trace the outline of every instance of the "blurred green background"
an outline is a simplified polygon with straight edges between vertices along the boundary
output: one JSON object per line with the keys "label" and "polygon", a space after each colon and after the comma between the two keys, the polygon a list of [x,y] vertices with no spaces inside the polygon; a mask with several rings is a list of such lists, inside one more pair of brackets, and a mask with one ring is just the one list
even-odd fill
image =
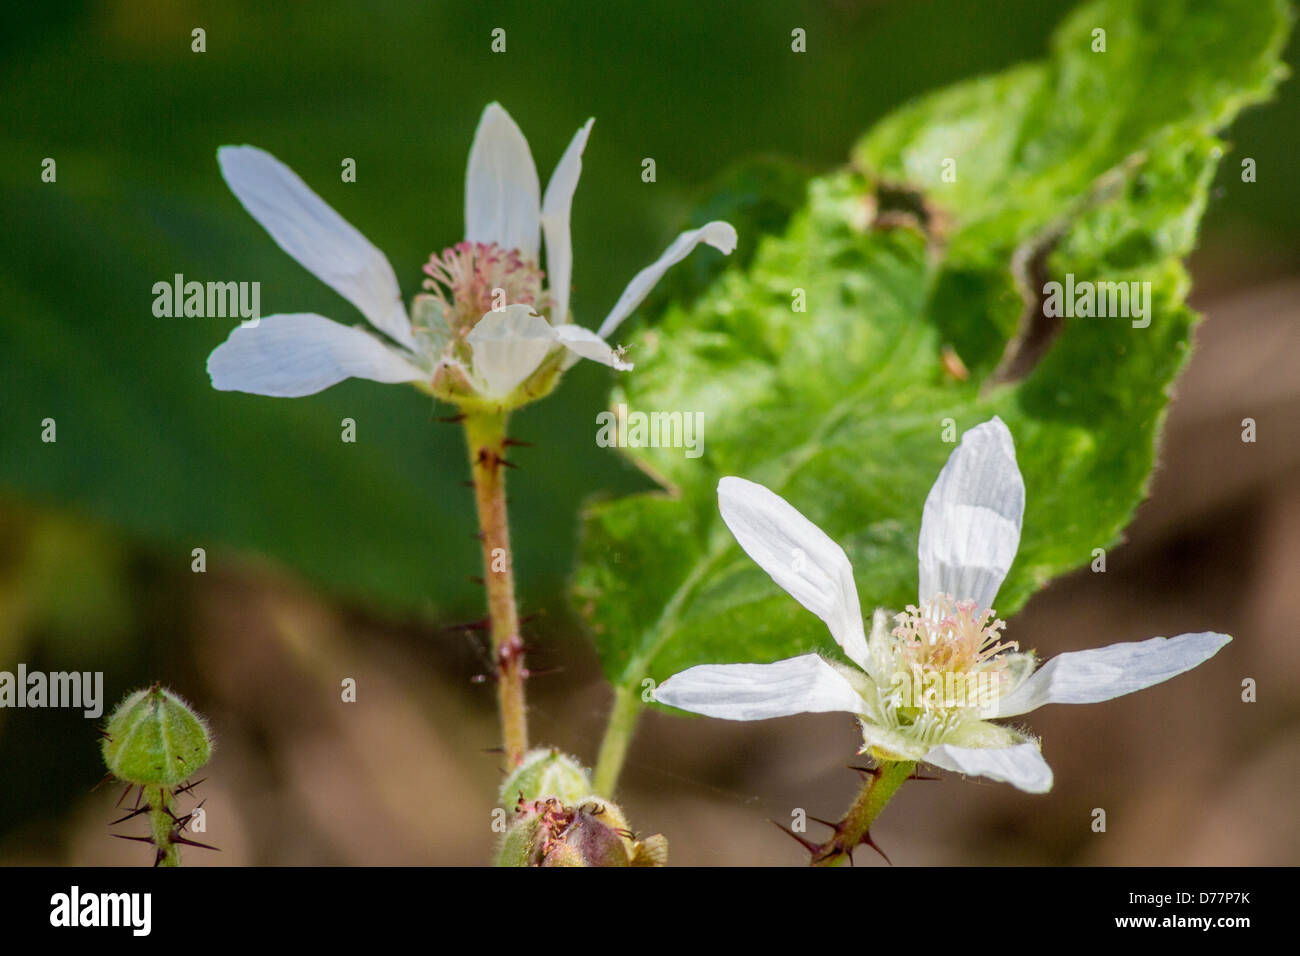
{"label": "blurred green background", "polygon": [[[405,727],[423,742],[439,719],[473,719],[470,750],[442,753],[451,766],[492,742],[488,695],[468,681],[480,664],[475,646],[448,625],[481,615],[477,545],[460,432],[414,390],[351,381],[307,400],[279,400],[212,391],[203,368],[233,321],[152,316],[153,283],[172,279],[261,281],[262,311],[314,311],[353,324],[356,311],[281,252],[224,187],[214,156],[221,143],[255,143],[284,160],[390,258],[408,297],[417,291],[424,259],[462,237],[464,162],[482,106],[499,99],[527,134],[544,183],[570,136],[589,115],[597,117],[574,207],[574,316],[594,327],[632,274],[659,254],[718,176],[746,156],[772,155],[814,172],[843,162],[850,143],[884,113],[916,94],[1039,56],[1067,5],[1030,0],[704,4],[695,2],[223,3],[143,1],[11,6],[0,39],[2,84],[0,282],[0,668],[104,670],[109,704],[135,685],[159,677],[194,697],[231,741],[226,787],[276,778],[280,800],[311,803],[330,777],[329,734],[314,764],[312,708],[339,678],[324,662],[368,655],[377,682],[407,678],[374,727]],[[564,607],[563,589],[573,561],[577,510],[584,498],[648,487],[647,479],[591,440],[611,373],[582,362],[553,398],[519,414],[512,431],[536,446],[519,450],[510,493],[523,610],[542,613],[537,638],[568,671],[557,682],[587,681],[586,717],[596,728],[602,704],[589,655]],[[1257,160],[1258,183],[1210,206],[1194,271],[1200,289],[1229,291],[1268,284],[1300,270],[1300,196],[1293,173],[1300,150],[1300,86],[1290,81],[1275,102],[1235,123],[1221,176],[1239,177],[1239,156]],[[0,859],[98,861],[104,837],[79,838],[78,813],[98,827],[109,818],[87,790],[100,773],[90,723],[66,712],[0,711]],[[227,831],[228,862],[351,862],[387,845],[379,835],[357,849],[326,824],[351,806],[340,796],[274,841]],[[481,806],[495,768],[478,757],[465,800]],[[207,549],[208,574],[189,572],[194,547]],[[357,421],[357,444],[338,440],[343,417]],[[792,28],[807,30],[807,54],[790,52]],[[44,418],[56,419],[58,443],[40,442]],[[339,181],[343,158],[356,159],[357,182]],[[592,757],[591,731],[564,742]],[[57,183],[41,182],[43,158],[57,160]],[[490,32],[506,29],[507,52],[492,54]],[[190,52],[193,28],[206,30],[206,53]],[[549,723],[545,689],[534,703],[541,728]],[[656,160],[657,182],[641,181],[644,157]],[[377,804],[401,803],[398,782]],[[456,847],[425,861],[461,860]]]}

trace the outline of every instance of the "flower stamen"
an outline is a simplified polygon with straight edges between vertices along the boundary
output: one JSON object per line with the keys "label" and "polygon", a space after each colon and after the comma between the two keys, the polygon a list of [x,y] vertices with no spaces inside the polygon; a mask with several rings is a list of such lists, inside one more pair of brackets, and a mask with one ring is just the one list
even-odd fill
{"label": "flower stamen", "polygon": [[919,709],[921,713],[912,717],[913,730],[927,739],[944,729],[944,723],[933,726],[927,716],[981,705],[1002,689],[1010,653],[1018,651],[1018,643],[1000,638],[1006,623],[990,608],[980,610],[975,601],[955,601],[950,595],[940,594],[920,606],[908,605],[905,611],[895,615],[896,626],[891,633],[895,672],[907,678],[896,682],[889,701],[896,709]]}
{"label": "flower stamen", "polygon": [[506,250],[495,243],[479,243],[466,240],[431,256],[422,269],[428,277],[423,286],[440,304],[448,326],[457,337],[462,339],[487,312],[515,304],[530,305],[539,310],[545,307],[544,274],[531,260],[526,260],[517,249]]}

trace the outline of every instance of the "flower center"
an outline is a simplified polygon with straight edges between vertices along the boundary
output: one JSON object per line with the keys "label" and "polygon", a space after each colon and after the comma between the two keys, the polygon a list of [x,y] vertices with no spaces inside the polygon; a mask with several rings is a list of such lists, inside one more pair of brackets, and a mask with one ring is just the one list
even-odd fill
{"label": "flower center", "polygon": [[983,708],[991,705],[1003,689],[1010,653],[1018,650],[1017,642],[1002,641],[1001,634],[1006,622],[995,618],[993,608],[979,610],[975,601],[954,601],[950,595],[941,594],[917,607],[909,605],[904,612],[895,616],[896,626],[892,632],[895,669],[895,705],[913,712],[943,711],[964,708]]}
{"label": "flower center", "polygon": [[517,249],[506,250],[497,245],[463,241],[439,254],[433,254],[423,268],[427,276],[423,287],[441,304],[449,329],[461,338],[488,312],[513,304],[526,304],[538,309],[544,308],[543,273],[531,260],[525,260]]}

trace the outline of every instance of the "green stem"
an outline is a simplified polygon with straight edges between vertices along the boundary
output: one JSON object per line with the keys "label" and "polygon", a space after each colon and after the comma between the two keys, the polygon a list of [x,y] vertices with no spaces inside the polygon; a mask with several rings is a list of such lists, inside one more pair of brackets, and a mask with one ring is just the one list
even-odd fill
{"label": "green stem", "polygon": [[159,786],[145,786],[144,798],[149,808],[148,816],[150,823],[152,840],[157,850],[158,857],[156,865],[162,867],[177,867],[181,866],[179,845],[173,841],[173,819],[169,812],[171,795],[167,788]]}
{"label": "green stem", "polygon": [[507,412],[468,412],[464,421],[474,487],[484,562],[484,579],[487,597],[502,736],[508,768],[512,769],[520,763],[527,748],[527,721],[524,689],[525,667],[515,596],[504,481]]}
{"label": "green stem", "polygon": [[900,787],[912,774],[916,765],[915,761],[884,762],[868,777],[855,801],[836,828],[834,835],[813,854],[812,866],[838,866],[850,861],[852,851],[859,844],[870,841],[869,828]]}
{"label": "green stem", "polygon": [[620,685],[614,689],[614,697],[593,776],[593,786],[597,794],[612,798],[631,740],[641,709],[640,702],[635,690]]}

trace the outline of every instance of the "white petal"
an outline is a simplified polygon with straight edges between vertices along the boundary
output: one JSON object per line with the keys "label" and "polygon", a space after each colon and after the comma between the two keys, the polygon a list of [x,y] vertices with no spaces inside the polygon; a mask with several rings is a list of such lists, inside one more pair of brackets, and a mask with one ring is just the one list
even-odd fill
{"label": "white petal", "polygon": [[719,506],[723,519],[745,552],[793,597],[825,622],[835,640],[852,660],[863,668],[868,668],[868,651],[857,592],[849,559],[840,546],[780,496],[761,485],[737,477],[723,477],[718,486]]}
{"label": "white petal", "polygon": [[256,327],[237,327],[209,357],[207,367],[215,389],[281,397],[297,397],[316,393],[352,376],[387,383],[423,380],[427,375],[398,351],[362,329],[348,327],[315,314],[301,313],[264,316]]}
{"label": "white petal", "polygon": [[997,781],[1010,783],[1023,791],[1043,794],[1052,788],[1053,776],[1051,769],[1042,756],[1037,743],[1028,742],[1004,748],[974,748],[940,745],[930,750],[924,757],[924,761],[940,768],[969,775],[982,775]]}
{"label": "white petal", "polygon": [[851,713],[864,713],[868,708],[846,680],[829,664],[816,655],[806,655],[767,664],[699,665],[674,675],[654,690],[658,702],[708,716],[733,720],[758,720],[801,713],[845,711]]}
{"label": "white petal", "polygon": [[594,119],[590,119],[576,133],[556,167],[546,189],[542,203],[541,223],[546,243],[548,286],[552,303],[551,320],[557,326],[567,323],[572,271],[572,252],[570,222],[572,202],[582,167],[581,159]]}
{"label": "white petal", "polygon": [[473,351],[474,369],[487,385],[491,394],[500,397],[506,396],[521,382],[535,371],[555,343],[556,330],[528,304],[512,304],[499,311],[487,312],[468,334],[467,340]]}
{"label": "white petal", "polygon": [[925,502],[918,545],[920,596],[922,603],[943,592],[959,600],[975,600],[982,609],[992,607],[997,593],[1015,557],[1018,546],[1025,502],[1025,486],[1016,462],[1014,445],[1009,431],[998,417],[967,431],[938,476]]}
{"label": "white petal", "polygon": [[517,249],[535,263],[538,258],[539,236],[539,184],[535,166],[525,137],[508,113],[498,103],[491,103],[485,108],[476,131],[469,157],[465,201],[466,238],[473,242],[496,243],[506,250]]}
{"label": "white petal", "polygon": [[374,326],[404,346],[415,348],[398,281],[387,258],[310,188],[290,168],[265,151],[251,146],[224,146],[217,151],[222,174],[239,201],[285,252],[357,307]]}
{"label": "white petal", "polygon": [[656,262],[637,273],[628,285],[597,331],[602,338],[607,338],[640,304],[669,268],[684,259],[702,241],[728,255],[734,250],[737,242],[736,230],[728,223],[721,221],[712,221],[697,229],[684,232],[678,236]]}
{"label": "white petal", "polygon": [[1064,653],[1053,658],[1027,679],[998,706],[998,717],[1023,714],[1049,703],[1079,704],[1101,702],[1155,685],[1193,668],[1210,658],[1232,639],[1227,635],[1211,632],[1185,634],[1172,638],[1155,637],[1145,641],[1120,643],[1096,649]]}
{"label": "white petal", "polygon": [[578,356],[596,361],[621,371],[632,370],[633,364],[623,360],[608,343],[593,332],[585,328],[570,323],[554,327],[555,337],[559,342]]}

